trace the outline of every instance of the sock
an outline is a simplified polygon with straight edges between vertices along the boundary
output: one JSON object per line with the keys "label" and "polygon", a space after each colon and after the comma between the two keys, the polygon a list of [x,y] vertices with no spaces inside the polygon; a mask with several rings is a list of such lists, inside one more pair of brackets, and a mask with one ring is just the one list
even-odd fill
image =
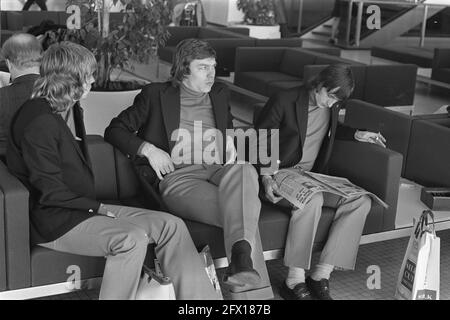
{"label": "sock", "polygon": [[311,278],[316,281],[320,281],[322,279],[327,279],[327,281],[330,277],[331,272],[333,271],[334,267],[335,266],[323,263],[320,263],[316,265],[311,275]]}
{"label": "sock", "polygon": [[305,270],[301,268],[293,267],[289,267],[288,275],[286,279],[286,284],[288,288],[293,289],[297,284],[306,282],[305,281]]}

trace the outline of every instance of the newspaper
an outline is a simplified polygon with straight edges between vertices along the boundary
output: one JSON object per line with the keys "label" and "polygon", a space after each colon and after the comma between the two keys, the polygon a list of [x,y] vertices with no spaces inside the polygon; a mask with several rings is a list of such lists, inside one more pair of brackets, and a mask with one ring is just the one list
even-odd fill
{"label": "newspaper", "polygon": [[282,169],[273,176],[278,186],[278,191],[277,193],[299,209],[303,209],[305,205],[312,197],[315,193],[322,192],[327,192],[339,195],[345,198],[349,198],[364,195],[368,195],[385,208],[389,208],[387,204],[374,194],[352,183],[346,178],[330,176],[321,174],[304,171],[300,168],[292,168],[288,169]]}

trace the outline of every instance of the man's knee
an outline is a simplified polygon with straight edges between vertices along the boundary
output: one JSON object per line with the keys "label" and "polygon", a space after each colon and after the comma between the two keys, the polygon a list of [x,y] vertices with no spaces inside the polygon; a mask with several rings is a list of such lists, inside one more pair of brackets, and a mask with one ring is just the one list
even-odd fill
{"label": "man's knee", "polygon": [[248,163],[243,163],[245,164],[237,164],[233,165],[238,167],[237,168],[240,170],[241,174],[244,179],[249,179],[258,180],[258,174],[255,168],[252,164]]}
{"label": "man's knee", "polygon": [[165,230],[173,233],[178,232],[188,232],[185,222],[180,218],[174,215],[169,213],[161,212],[161,214],[160,218],[163,222],[163,224]]}
{"label": "man's knee", "polygon": [[360,206],[366,214],[368,214],[371,208],[372,204],[372,200],[370,196],[366,195],[362,195],[359,200],[360,204]]}
{"label": "man's knee", "polygon": [[306,203],[304,208],[300,210],[300,209],[293,211],[293,214],[309,215],[310,214],[317,214],[321,213],[322,208],[324,201],[323,196],[321,192],[314,194],[310,200]]}
{"label": "man's knee", "polygon": [[137,228],[132,228],[118,235],[117,240],[113,242],[112,247],[110,248],[113,254],[125,253],[130,251],[139,249],[146,250],[149,240],[148,236],[144,230],[136,227]]}
{"label": "man's knee", "polygon": [[307,206],[312,207],[317,207],[321,208],[323,205],[324,201],[323,194],[320,192],[316,193],[315,193],[307,204]]}

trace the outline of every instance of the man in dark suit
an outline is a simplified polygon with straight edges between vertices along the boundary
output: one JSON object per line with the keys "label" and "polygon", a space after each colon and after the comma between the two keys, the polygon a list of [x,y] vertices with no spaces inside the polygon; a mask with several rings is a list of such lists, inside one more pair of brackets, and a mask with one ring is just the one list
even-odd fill
{"label": "man in dark suit", "polygon": [[223,228],[226,253],[230,261],[225,280],[235,293],[270,286],[258,232],[258,222],[261,204],[258,198],[259,185],[256,171],[251,164],[226,164],[228,155],[229,160],[234,161],[235,150],[232,137],[227,135],[226,130],[233,127],[229,103],[229,93],[226,86],[215,82],[215,51],[208,43],[197,39],[186,39],[178,44],[171,71],[172,81],[164,83],[156,83],[145,86],[135,99],[133,105],[114,118],[105,132],[105,140],[117,147],[132,159],[145,190],[156,197],[160,192],[164,203],[172,213],[183,218],[217,226]]}
{"label": "man in dark suit", "polygon": [[39,75],[39,67],[42,51],[39,41],[32,35],[24,33],[19,33],[12,36],[3,44],[2,53],[6,61],[10,74],[11,84],[0,88],[0,155],[4,155],[6,151],[6,143],[8,135],[9,125],[12,117],[17,110],[24,102],[30,98],[34,83]]}
{"label": "man in dark suit", "polygon": [[[284,262],[289,268],[288,276],[280,292],[284,298],[301,300],[314,298],[321,299],[330,299],[328,279],[335,266],[345,269],[354,269],[357,252],[366,217],[371,207],[371,200],[367,196],[343,198],[330,193],[316,193],[303,209],[294,208],[277,194],[278,187],[274,179],[276,172],[264,171],[261,176],[266,198],[271,202],[291,208],[291,217],[285,249]],[[279,152],[280,168],[291,168],[300,175],[302,170],[326,173],[333,146],[334,139],[355,139],[365,142],[376,143],[383,147],[385,140],[381,134],[358,130],[338,124],[339,104],[349,97],[355,86],[351,70],[347,65],[331,65],[324,69],[320,74],[305,85],[280,92],[269,99],[255,123],[255,129],[279,129]],[[310,267],[313,242],[323,206],[336,208],[336,213],[319,262],[312,271],[311,277],[305,279],[304,270]]]}

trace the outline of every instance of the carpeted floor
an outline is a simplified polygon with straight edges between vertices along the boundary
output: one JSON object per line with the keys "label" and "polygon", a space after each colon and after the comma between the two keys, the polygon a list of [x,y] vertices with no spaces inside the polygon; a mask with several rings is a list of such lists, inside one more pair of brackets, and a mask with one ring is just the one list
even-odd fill
{"label": "carpeted floor", "polygon": [[[354,271],[334,271],[331,277],[330,286],[332,297],[337,300],[390,300],[394,299],[394,294],[399,271],[408,241],[408,237],[385,241],[361,245],[359,251],[357,259],[356,266]],[[450,230],[436,232],[441,241],[440,260],[440,300],[450,300]],[[282,260],[267,261],[267,265],[276,301],[282,299],[279,295],[279,289],[287,274],[287,268],[283,266]],[[39,300],[97,300],[99,289],[93,290],[84,290],[62,295],[39,298]],[[372,281],[374,273],[373,269],[379,271],[380,279],[379,283],[381,287],[370,289],[368,287],[373,287],[376,282]],[[223,273],[224,269],[217,270],[219,277]],[[227,301],[227,295],[224,291],[224,297]],[[317,255],[314,258],[315,262],[318,258]]]}

